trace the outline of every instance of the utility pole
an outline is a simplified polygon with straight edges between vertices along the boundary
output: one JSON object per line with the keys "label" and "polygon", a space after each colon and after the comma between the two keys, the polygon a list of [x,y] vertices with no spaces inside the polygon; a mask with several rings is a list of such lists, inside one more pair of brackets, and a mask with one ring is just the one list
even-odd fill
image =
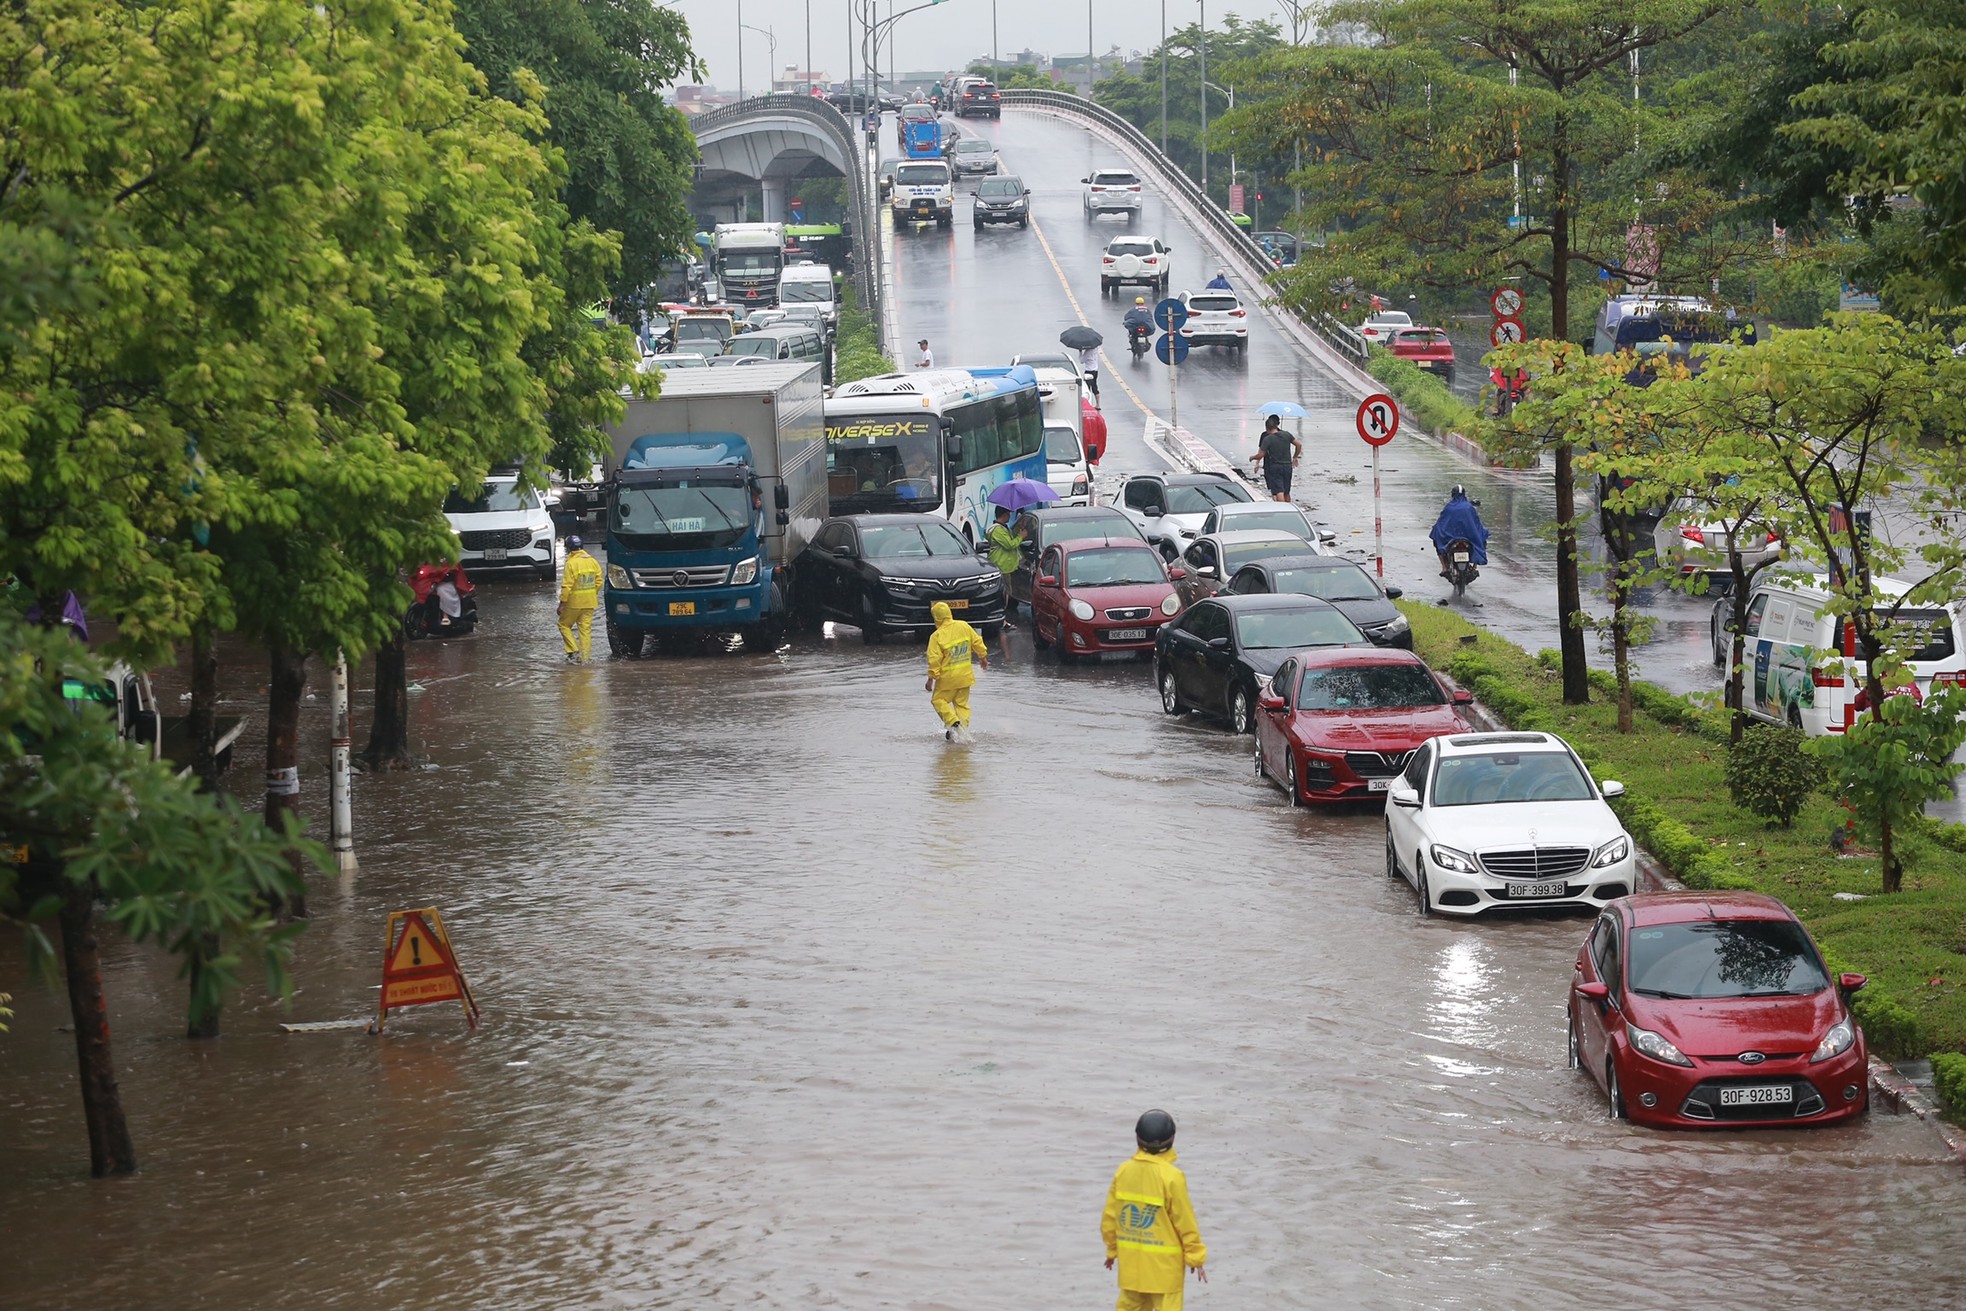
{"label": "utility pole", "polygon": [[356,872],[358,866],[352,843],[351,751],[349,679],[345,653],[337,651],[331,670],[330,700],[331,728],[330,794],[331,810],[330,848],[334,853],[339,872],[346,874]]}
{"label": "utility pole", "polygon": [[1160,127],[1159,142],[1162,153],[1166,154],[1168,142],[1167,133],[1168,109],[1168,41],[1166,0],[1161,0],[1160,88]]}
{"label": "utility pole", "polygon": [[742,101],[745,97],[744,90],[743,36],[745,25],[742,16],[742,0],[736,0],[738,93],[738,100]]}
{"label": "utility pole", "polygon": [[1200,185],[1205,195],[1208,187],[1208,152],[1206,142],[1208,118],[1206,75],[1206,0],[1200,0],[1200,27],[1199,52],[1201,85],[1198,89],[1200,100],[1200,136],[1198,143],[1200,150]]}
{"label": "utility pole", "polygon": [[1087,69],[1088,81],[1087,96],[1088,100],[1096,99],[1095,93],[1096,85],[1096,62],[1093,50],[1093,13],[1092,0],[1087,0],[1087,18],[1088,50]]}
{"label": "utility pole", "polygon": [[811,0],[805,0],[805,65],[807,92],[810,95],[814,89],[811,35]]}

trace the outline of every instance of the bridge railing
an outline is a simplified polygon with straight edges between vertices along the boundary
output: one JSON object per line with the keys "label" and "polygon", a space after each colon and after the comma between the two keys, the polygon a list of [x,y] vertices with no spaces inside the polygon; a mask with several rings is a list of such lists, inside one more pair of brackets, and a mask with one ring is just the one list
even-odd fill
{"label": "bridge railing", "polygon": [[[1087,120],[1124,141],[1149,167],[1162,187],[1183,197],[1226,246],[1266,276],[1274,266],[1266,251],[1228,216],[1185,171],[1165,156],[1154,142],[1129,121],[1098,104],[1074,94],[1036,89],[1007,89],[1002,92],[1004,105],[1042,109]],[[1368,347],[1356,331],[1327,314],[1305,315],[1285,310],[1349,363],[1363,370]]]}
{"label": "bridge railing", "polygon": [[[693,131],[758,119],[798,119],[815,127],[834,140],[847,164],[849,206],[854,218],[854,282],[860,306],[869,313],[878,333],[884,320],[878,239],[880,212],[868,169],[861,129],[824,100],[804,94],[770,94],[704,111],[689,120]],[[882,342],[883,351],[892,344]]]}

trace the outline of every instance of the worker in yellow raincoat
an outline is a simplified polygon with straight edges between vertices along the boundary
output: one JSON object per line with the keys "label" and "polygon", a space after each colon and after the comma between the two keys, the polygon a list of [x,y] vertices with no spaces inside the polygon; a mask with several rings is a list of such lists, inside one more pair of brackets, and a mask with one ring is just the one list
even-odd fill
{"label": "worker in yellow raincoat", "polygon": [[1188,1198],[1185,1174],[1176,1167],[1173,1148],[1176,1126],[1170,1114],[1158,1109],[1145,1112],[1136,1124],[1137,1153],[1117,1169],[1105,1206],[1101,1226],[1107,1270],[1118,1266],[1118,1311],[1182,1311],[1185,1269],[1192,1269],[1198,1280],[1206,1282],[1206,1249]]}
{"label": "worker in yellow raincoat", "polygon": [[927,645],[927,679],[924,687],[932,694],[932,705],[945,727],[945,739],[957,742],[969,742],[969,697],[975,678],[974,667],[988,668],[988,653],[983,637],[966,622],[954,619],[949,604],[938,601],[931,606],[931,614],[937,626]]}
{"label": "worker in yellow raincoat", "polygon": [[564,563],[557,615],[567,663],[585,663],[591,655],[591,633],[594,617],[600,603],[603,571],[594,557],[583,549],[582,538],[570,535],[566,540],[567,550]]}

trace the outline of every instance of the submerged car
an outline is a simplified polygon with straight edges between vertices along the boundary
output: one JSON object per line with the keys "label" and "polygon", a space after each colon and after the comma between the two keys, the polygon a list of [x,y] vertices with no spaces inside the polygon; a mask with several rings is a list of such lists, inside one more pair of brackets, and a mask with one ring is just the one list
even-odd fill
{"label": "submerged car", "polygon": [[1144,541],[1131,519],[1113,508],[1101,506],[1069,506],[1053,504],[1026,510],[1017,517],[1012,529],[1024,535],[1019,568],[1011,577],[1011,595],[1016,602],[1032,603],[1035,589],[1036,564],[1046,549],[1061,541],[1105,537],[1120,539],[1131,537]]}
{"label": "submerged car", "polygon": [[1831,975],[1811,939],[1788,907],[1770,896],[1741,892],[1640,893],[1605,906],[1577,956],[1567,1007],[1569,1065],[1585,1069],[1604,1092],[1609,1116],[1662,1127],[1826,1123],[1861,1115],[1868,1107],[1868,1056],[1864,1036],[1851,1011],[1849,998],[1867,982],[1862,974]]}
{"label": "submerged car", "polygon": [[1302,652],[1283,662],[1258,704],[1256,766],[1259,773],[1282,785],[1292,804],[1376,798],[1390,791],[1415,749],[1428,739],[1469,729],[1457,708],[1473,702],[1469,692],[1448,689],[1423,660],[1409,652],[1345,648]]}
{"label": "submerged car", "polygon": [[1071,663],[1079,657],[1114,652],[1141,653],[1152,651],[1159,627],[1178,614],[1179,602],[1160,554],[1129,532],[1122,537],[1067,541],[1048,547],[1039,558],[1032,605],[1033,640],[1039,648],[1056,646],[1060,663]]}
{"label": "submerged car", "polygon": [[1314,647],[1369,646],[1369,641],[1344,615],[1326,602],[1294,596],[1215,597],[1197,604],[1158,631],[1155,653],[1155,677],[1164,713],[1175,716],[1191,709],[1226,720],[1235,733],[1253,733],[1255,708],[1277,668],[1294,652]]}
{"label": "submerged car", "polygon": [[1159,547],[1170,561],[1186,550],[1211,510],[1225,504],[1250,502],[1255,499],[1245,483],[1226,474],[1152,472],[1129,475],[1109,499],[1130,517],[1145,537]]}
{"label": "submerged car", "polygon": [[857,626],[869,646],[890,635],[925,636],[935,629],[930,607],[937,601],[948,603],[953,613],[994,640],[1004,620],[1005,596],[1000,572],[978,558],[966,540],[943,517],[925,514],[879,513],[838,516],[825,522],[794,563],[792,609],[801,626],[811,631],[827,618]]}
{"label": "submerged car", "polygon": [[1257,529],[1239,529],[1198,536],[1181,555],[1189,574],[1180,584],[1178,590],[1184,606],[1224,590],[1224,583],[1251,562],[1262,561],[1306,560],[1315,557],[1315,546],[1302,538],[1286,532]]}

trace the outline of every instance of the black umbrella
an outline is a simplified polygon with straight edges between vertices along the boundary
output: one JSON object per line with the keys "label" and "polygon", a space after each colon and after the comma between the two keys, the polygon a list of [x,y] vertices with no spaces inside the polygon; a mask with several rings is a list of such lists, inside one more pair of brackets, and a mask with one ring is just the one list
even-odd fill
{"label": "black umbrella", "polygon": [[1066,329],[1059,338],[1060,343],[1069,349],[1078,350],[1089,350],[1098,348],[1103,342],[1102,335],[1088,326],[1080,325]]}

